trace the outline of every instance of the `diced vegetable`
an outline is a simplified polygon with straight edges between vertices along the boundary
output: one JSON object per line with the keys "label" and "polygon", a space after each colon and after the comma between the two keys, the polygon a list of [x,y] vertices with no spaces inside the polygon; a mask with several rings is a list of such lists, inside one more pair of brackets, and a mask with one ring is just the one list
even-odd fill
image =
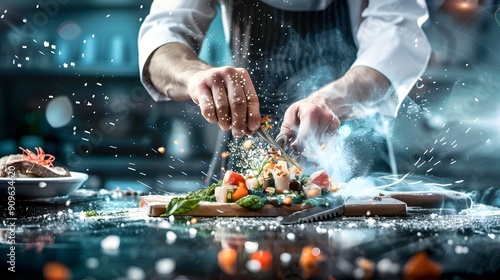
{"label": "diced vegetable", "polygon": [[321,170],[317,171],[312,174],[311,175],[306,183],[306,185],[310,184],[314,184],[320,187],[321,188],[327,188],[330,186],[331,180],[326,170]]}
{"label": "diced vegetable", "polygon": [[215,194],[216,202],[223,203],[227,203],[234,202],[233,195],[234,191],[237,189],[237,185],[232,185],[224,184],[220,186],[215,188]]}
{"label": "diced vegetable", "polygon": [[234,185],[238,186],[238,183],[242,182],[245,183],[245,179],[243,175],[239,173],[234,171],[228,170],[225,174],[222,183],[225,184],[230,185]]}
{"label": "diced vegetable", "polygon": [[258,179],[256,177],[252,177],[247,179],[245,180],[247,181],[245,181],[247,189],[251,189],[258,188],[258,183],[259,185]]}
{"label": "diced vegetable", "polygon": [[235,202],[239,200],[239,199],[248,195],[248,190],[246,186],[245,182],[240,182],[239,181],[237,190],[233,193],[232,197],[232,201]]}

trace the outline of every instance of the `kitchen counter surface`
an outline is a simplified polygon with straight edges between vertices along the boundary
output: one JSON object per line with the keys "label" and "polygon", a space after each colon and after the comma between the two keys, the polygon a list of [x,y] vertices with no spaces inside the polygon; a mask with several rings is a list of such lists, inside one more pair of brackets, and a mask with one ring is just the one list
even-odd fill
{"label": "kitchen counter surface", "polygon": [[[2,275],[6,275],[13,279],[42,279],[57,273],[72,279],[232,279],[236,277],[242,279],[400,279],[410,258],[426,251],[426,260],[435,263],[441,270],[441,277],[451,279],[468,279],[498,277],[500,270],[500,209],[478,204],[463,212],[411,209],[405,217],[343,217],[312,223],[285,226],[280,224],[278,218],[207,217],[203,218],[179,217],[150,217],[138,207],[139,197],[113,193],[102,194],[78,199],[66,198],[54,201],[16,201],[16,218],[9,218],[3,210],[0,241]],[[229,269],[218,261],[219,251],[231,247],[237,254],[235,265]],[[252,252],[263,250],[271,254],[271,266],[260,265],[252,259]],[[308,264],[303,260],[305,248],[313,248],[314,262]],[[14,239],[15,245],[9,244]]]}

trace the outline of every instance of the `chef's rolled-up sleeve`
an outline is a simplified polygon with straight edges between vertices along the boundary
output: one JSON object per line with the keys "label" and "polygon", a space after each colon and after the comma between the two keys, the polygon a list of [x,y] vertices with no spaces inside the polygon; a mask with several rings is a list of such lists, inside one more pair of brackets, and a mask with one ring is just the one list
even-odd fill
{"label": "chef's rolled-up sleeve", "polygon": [[168,101],[169,97],[157,91],[148,77],[144,75],[144,68],[149,58],[154,51],[161,46],[169,43],[176,42],[184,44],[197,53],[199,52],[203,40],[212,20],[216,14],[215,4],[213,0],[157,0],[152,2],[150,12],[146,17],[140,28],[138,38],[138,48],[139,68],[141,81],[149,93],[156,102],[161,100]]}
{"label": "chef's rolled-up sleeve", "polygon": [[421,27],[429,16],[425,0],[408,1],[390,0],[370,1],[367,8],[362,13],[363,19],[357,33],[358,47],[357,58],[351,67],[362,65],[375,69],[386,76],[390,81],[398,97],[398,105],[386,107],[384,115],[396,115],[400,104],[426,69],[431,53],[431,47]]}

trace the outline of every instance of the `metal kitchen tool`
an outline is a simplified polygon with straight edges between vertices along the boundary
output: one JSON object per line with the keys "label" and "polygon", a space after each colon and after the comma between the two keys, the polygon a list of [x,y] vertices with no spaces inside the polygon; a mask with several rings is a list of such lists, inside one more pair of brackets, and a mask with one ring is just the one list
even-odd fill
{"label": "metal kitchen tool", "polygon": [[302,169],[296,161],[290,156],[285,151],[276,141],[266,130],[261,127],[256,131],[267,143],[268,143],[281,152],[281,156],[285,158],[285,160],[289,162],[295,166],[300,170],[302,170]]}
{"label": "metal kitchen tool", "polygon": [[286,225],[298,223],[302,223],[313,222],[331,218],[338,217],[344,214],[344,197],[340,196],[334,196],[328,206],[319,206],[310,208],[295,212],[289,215],[282,217],[280,223]]}
{"label": "metal kitchen tool", "polygon": [[411,209],[425,209],[434,210],[441,213],[445,210],[459,211],[470,208],[472,204],[471,198],[465,194],[454,191],[434,191],[412,192],[399,192],[392,191],[388,192],[382,192],[375,196],[367,197],[350,197],[345,199],[341,196],[334,197],[329,207],[313,207],[293,213],[283,217],[281,223],[285,225],[299,223],[313,222],[337,217],[342,215],[347,216],[391,216],[406,215],[407,206]]}

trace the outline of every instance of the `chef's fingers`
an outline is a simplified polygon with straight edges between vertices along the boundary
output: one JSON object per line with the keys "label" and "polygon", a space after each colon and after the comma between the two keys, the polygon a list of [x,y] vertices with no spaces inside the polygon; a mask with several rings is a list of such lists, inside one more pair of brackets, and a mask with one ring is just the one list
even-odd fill
{"label": "chef's fingers", "polygon": [[282,124],[280,128],[280,132],[278,134],[276,138],[278,142],[282,142],[284,145],[288,145],[288,144],[295,139],[297,129],[300,123],[298,116],[298,111],[299,107],[298,103],[294,103],[286,110],[284,115]]}
{"label": "chef's fingers", "polygon": [[240,69],[239,71],[241,75],[242,80],[241,82],[243,86],[244,92],[246,97],[247,107],[247,127],[246,134],[250,134],[259,129],[260,127],[261,117],[260,110],[260,106],[257,94],[252,81],[248,72],[244,69]]}
{"label": "chef's fingers", "polygon": [[194,102],[197,103],[200,109],[202,115],[208,122],[212,123],[216,123],[218,119],[216,114],[215,105],[213,101],[212,92],[211,88],[210,90],[206,85],[200,85],[196,90],[196,94],[195,92],[196,99],[193,99]]}
{"label": "chef's fingers", "polygon": [[[227,94],[229,103],[231,118],[231,128],[233,136],[237,137],[241,137],[248,132],[248,125],[249,107],[247,94],[255,94],[254,90],[248,88],[247,83],[251,83],[249,76],[245,75],[246,71],[240,68],[239,69],[227,67],[222,70],[222,74],[225,78],[227,86]],[[251,100],[254,104],[254,99]]]}
{"label": "chef's fingers", "polygon": [[317,138],[320,120],[320,107],[313,105],[304,108],[304,110],[299,110],[298,117],[300,119],[300,123],[296,137],[296,138],[292,145],[298,152],[302,153],[305,149],[305,143],[312,144],[317,141]]}
{"label": "chef's fingers", "polygon": [[316,136],[317,143],[320,145],[324,144],[325,141],[328,141],[329,138],[335,134],[340,124],[340,123],[339,119],[335,116],[331,110],[323,110],[318,116],[318,128]]}
{"label": "chef's fingers", "polygon": [[226,84],[221,76],[215,75],[212,85],[212,96],[218,121],[219,127],[224,130],[228,130],[231,129],[231,113],[230,102],[228,99],[228,95],[226,88]]}

